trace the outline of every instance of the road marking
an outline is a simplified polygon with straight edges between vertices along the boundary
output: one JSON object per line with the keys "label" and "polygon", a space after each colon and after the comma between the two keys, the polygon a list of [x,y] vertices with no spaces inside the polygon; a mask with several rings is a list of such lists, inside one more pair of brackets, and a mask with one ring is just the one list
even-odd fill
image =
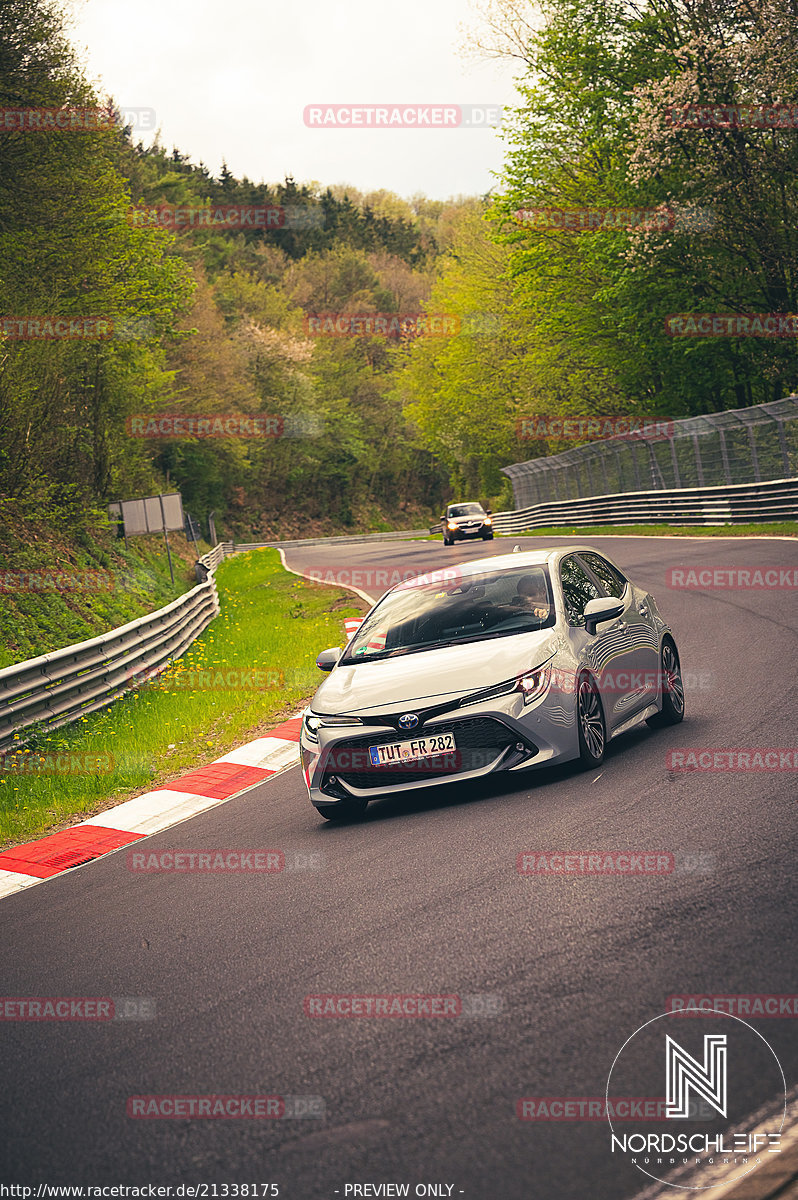
{"label": "road marking", "polygon": [[355,593],[368,603],[370,607],[374,605],[379,597],[373,596],[354,586],[342,583],[334,583],[312,577],[302,572],[289,567],[286,561],[285,554],[282,548],[277,547],[283,567],[287,571],[303,578],[317,585],[336,586]]}

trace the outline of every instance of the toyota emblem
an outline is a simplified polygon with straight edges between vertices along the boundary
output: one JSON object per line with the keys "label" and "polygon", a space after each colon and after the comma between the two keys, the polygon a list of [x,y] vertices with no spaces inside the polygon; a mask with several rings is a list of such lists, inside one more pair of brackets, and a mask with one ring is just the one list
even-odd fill
{"label": "toyota emblem", "polygon": [[415,728],[419,722],[419,717],[415,714],[409,713],[401,716],[398,721],[398,725],[400,728],[409,730]]}

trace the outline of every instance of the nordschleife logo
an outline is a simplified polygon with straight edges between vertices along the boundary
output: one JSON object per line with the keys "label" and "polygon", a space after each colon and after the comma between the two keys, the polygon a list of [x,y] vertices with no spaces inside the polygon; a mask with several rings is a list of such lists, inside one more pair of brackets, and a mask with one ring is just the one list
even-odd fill
{"label": "nordschleife logo", "polygon": [[[615,1056],[606,1083],[606,1111],[610,1132],[609,1152],[650,1178],[677,1189],[698,1191],[746,1177],[781,1151],[781,1135],[787,1111],[787,1089],[783,1068],[769,1043],[750,1023],[719,1009],[703,1009],[694,1017],[687,1017],[681,1010],[657,1015],[632,1033]],[[624,1122],[621,1133],[614,1128],[610,1095],[661,1097],[664,1102],[655,1120]]]}

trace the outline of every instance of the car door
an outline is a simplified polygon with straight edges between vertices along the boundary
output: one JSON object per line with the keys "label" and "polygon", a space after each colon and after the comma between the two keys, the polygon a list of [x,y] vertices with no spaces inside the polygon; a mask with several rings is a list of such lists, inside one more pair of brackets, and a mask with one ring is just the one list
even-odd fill
{"label": "car door", "polygon": [[566,615],[571,632],[574,651],[588,666],[599,684],[608,730],[610,735],[637,710],[633,693],[635,678],[635,652],[627,620],[627,606],[621,616],[600,626],[594,637],[585,631],[584,607],[591,600],[609,594],[600,582],[579,559],[575,553],[562,560],[560,571]]}
{"label": "car door", "polygon": [[579,558],[606,593],[622,599],[625,605],[622,621],[626,624],[629,647],[627,655],[631,677],[622,709],[629,717],[652,703],[657,693],[658,683],[659,648],[657,636],[644,594],[632,584],[620,570],[596,552],[579,552]]}

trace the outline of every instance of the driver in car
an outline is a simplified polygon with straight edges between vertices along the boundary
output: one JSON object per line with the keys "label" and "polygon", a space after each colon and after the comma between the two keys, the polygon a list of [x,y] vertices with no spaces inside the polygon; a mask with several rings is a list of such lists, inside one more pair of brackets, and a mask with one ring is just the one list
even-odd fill
{"label": "driver in car", "polygon": [[519,579],[516,590],[517,594],[514,600],[514,604],[532,612],[535,617],[544,620],[549,617],[550,607],[545,581],[542,575],[525,575]]}

